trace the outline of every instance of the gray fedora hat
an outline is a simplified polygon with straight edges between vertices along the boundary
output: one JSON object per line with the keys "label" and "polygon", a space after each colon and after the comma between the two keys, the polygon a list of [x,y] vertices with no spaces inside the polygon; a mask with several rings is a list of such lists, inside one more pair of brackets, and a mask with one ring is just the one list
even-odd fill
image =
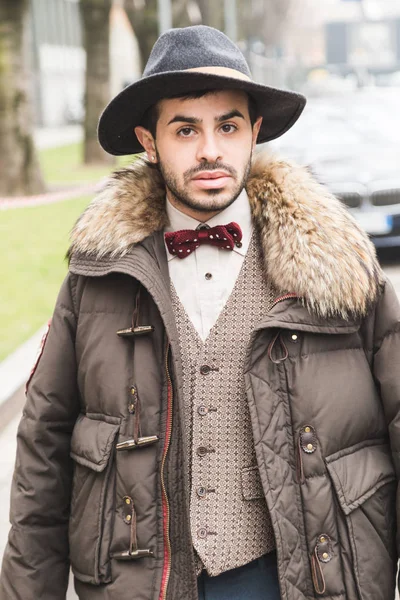
{"label": "gray fedora hat", "polygon": [[159,37],[152,50],[141,79],[125,88],[106,107],[100,118],[98,129],[99,141],[104,150],[113,155],[127,155],[142,152],[143,148],[134,133],[134,128],[140,124],[146,111],[163,98],[182,95],[203,90],[241,89],[251,95],[256,102],[259,116],[264,118],[256,143],[262,143],[277,138],[289,130],[299,117],[306,103],[305,97],[297,93],[271,87],[254,82],[245,58],[237,46],[222,32],[210,27],[201,25],[169,30]]}

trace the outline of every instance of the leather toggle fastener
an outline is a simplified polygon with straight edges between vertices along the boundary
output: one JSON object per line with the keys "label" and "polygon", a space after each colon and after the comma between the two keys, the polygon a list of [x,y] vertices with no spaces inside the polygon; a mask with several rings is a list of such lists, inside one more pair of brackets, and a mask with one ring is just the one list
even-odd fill
{"label": "leather toggle fastener", "polygon": [[132,498],[128,496],[124,496],[123,500],[122,509],[122,513],[124,522],[128,525],[130,525],[132,520],[132,508],[133,502]]}
{"label": "leather toggle fastener", "polygon": [[116,445],[116,449],[120,451],[138,449],[136,448],[148,446],[159,441],[159,437],[156,435],[152,436],[148,436],[140,437],[136,440],[135,439],[131,439],[121,442]]}
{"label": "leather toggle fastener", "polygon": [[131,400],[128,405],[128,411],[130,414],[135,416],[134,428],[133,429],[133,434],[127,434],[134,436],[132,438],[118,443],[116,446],[116,450],[129,450],[138,448],[148,446],[158,441],[159,439],[158,435],[143,436],[142,434],[140,418],[141,408],[140,398],[137,392],[137,387],[133,384],[130,388],[130,392]]}
{"label": "leather toggle fastener", "polygon": [[124,496],[123,501],[123,506],[122,511],[124,522],[130,526],[130,546],[128,550],[114,553],[113,552],[112,557],[118,560],[134,560],[146,557],[153,557],[154,555],[153,551],[149,549],[142,549],[138,548],[137,535],[137,518],[133,500],[130,496]]}
{"label": "leather toggle fastener", "polygon": [[311,569],[314,588],[318,595],[323,595],[326,590],[325,578],[321,567],[321,563],[328,563],[332,558],[333,553],[331,540],[329,536],[323,533],[319,536],[313,553],[311,557]]}
{"label": "leather toggle fastener", "polygon": [[310,425],[304,425],[300,430],[298,437],[297,462],[297,475],[298,481],[301,485],[305,482],[304,467],[302,453],[313,454],[317,449],[317,438],[315,429]]}
{"label": "leather toggle fastener", "polygon": [[316,451],[317,447],[317,440],[316,433],[314,427],[309,425],[305,425],[300,431],[299,439],[301,448],[305,453],[310,454]]}
{"label": "leather toggle fastener", "polygon": [[150,325],[144,325],[142,326],[130,327],[130,328],[118,330],[117,335],[123,338],[128,338],[146,335],[154,332],[154,326]]}
{"label": "leather toggle fastener", "polygon": [[129,550],[116,553],[113,554],[112,557],[118,560],[134,560],[139,559],[145,557],[153,557],[155,553],[149,549],[138,549],[134,550]]}
{"label": "leather toggle fastener", "polygon": [[318,539],[316,546],[317,550],[317,556],[320,561],[325,563],[329,562],[332,558],[332,543],[330,537],[326,534],[321,534]]}

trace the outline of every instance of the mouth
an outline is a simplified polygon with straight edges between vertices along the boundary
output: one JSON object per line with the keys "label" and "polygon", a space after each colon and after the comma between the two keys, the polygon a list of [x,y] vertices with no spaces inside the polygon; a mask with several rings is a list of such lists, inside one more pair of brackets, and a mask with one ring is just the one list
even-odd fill
{"label": "mouth", "polygon": [[227,173],[223,171],[205,171],[199,173],[194,177],[193,178],[194,180],[213,179],[226,178],[231,176]]}
{"label": "mouth", "polygon": [[223,188],[229,181],[231,179],[231,175],[223,171],[205,171],[197,174],[193,179],[193,180],[197,186],[202,188],[209,189]]}

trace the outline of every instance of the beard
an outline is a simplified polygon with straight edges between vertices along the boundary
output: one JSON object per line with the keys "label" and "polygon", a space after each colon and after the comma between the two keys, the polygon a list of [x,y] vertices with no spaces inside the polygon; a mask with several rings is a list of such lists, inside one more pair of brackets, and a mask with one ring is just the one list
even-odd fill
{"label": "beard", "polygon": [[[186,206],[197,211],[206,213],[214,211],[222,211],[233,203],[238,197],[244,188],[249,177],[251,168],[252,157],[251,153],[245,168],[242,178],[238,181],[238,173],[234,168],[218,161],[214,163],[205,162],[193,168],[186,171],[183,175],[183,184],[180,183],[176,175],[164,165],[160,157],[158,151],[156,150],[159,168],[167,188],[177,201]],[[231,175],[236,184],[227,197],[224,188],[201,190],[208,196],[211,201],[198,200],[187,192],[187,186],[191,179],[198,173],[204,171],[215,171],[220,170],[225,171]]]}

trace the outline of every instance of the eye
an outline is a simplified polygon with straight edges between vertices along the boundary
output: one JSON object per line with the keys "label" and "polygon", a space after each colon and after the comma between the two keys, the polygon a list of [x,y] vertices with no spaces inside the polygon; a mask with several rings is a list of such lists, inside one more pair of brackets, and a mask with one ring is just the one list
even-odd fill
{"label": "eye", "polygon": [[222,125],[221,130],[225,133],[232,133],[232,132],[237,130],[237,126],[233,124],[228,124],[228,123]]}
{"label": "eye", "polygon": [[191,134],[195,132],[194,131],[193,128],[189,127],[184,127],[178,131],[178,135],[179,135],[182,137],[191,137]]}

